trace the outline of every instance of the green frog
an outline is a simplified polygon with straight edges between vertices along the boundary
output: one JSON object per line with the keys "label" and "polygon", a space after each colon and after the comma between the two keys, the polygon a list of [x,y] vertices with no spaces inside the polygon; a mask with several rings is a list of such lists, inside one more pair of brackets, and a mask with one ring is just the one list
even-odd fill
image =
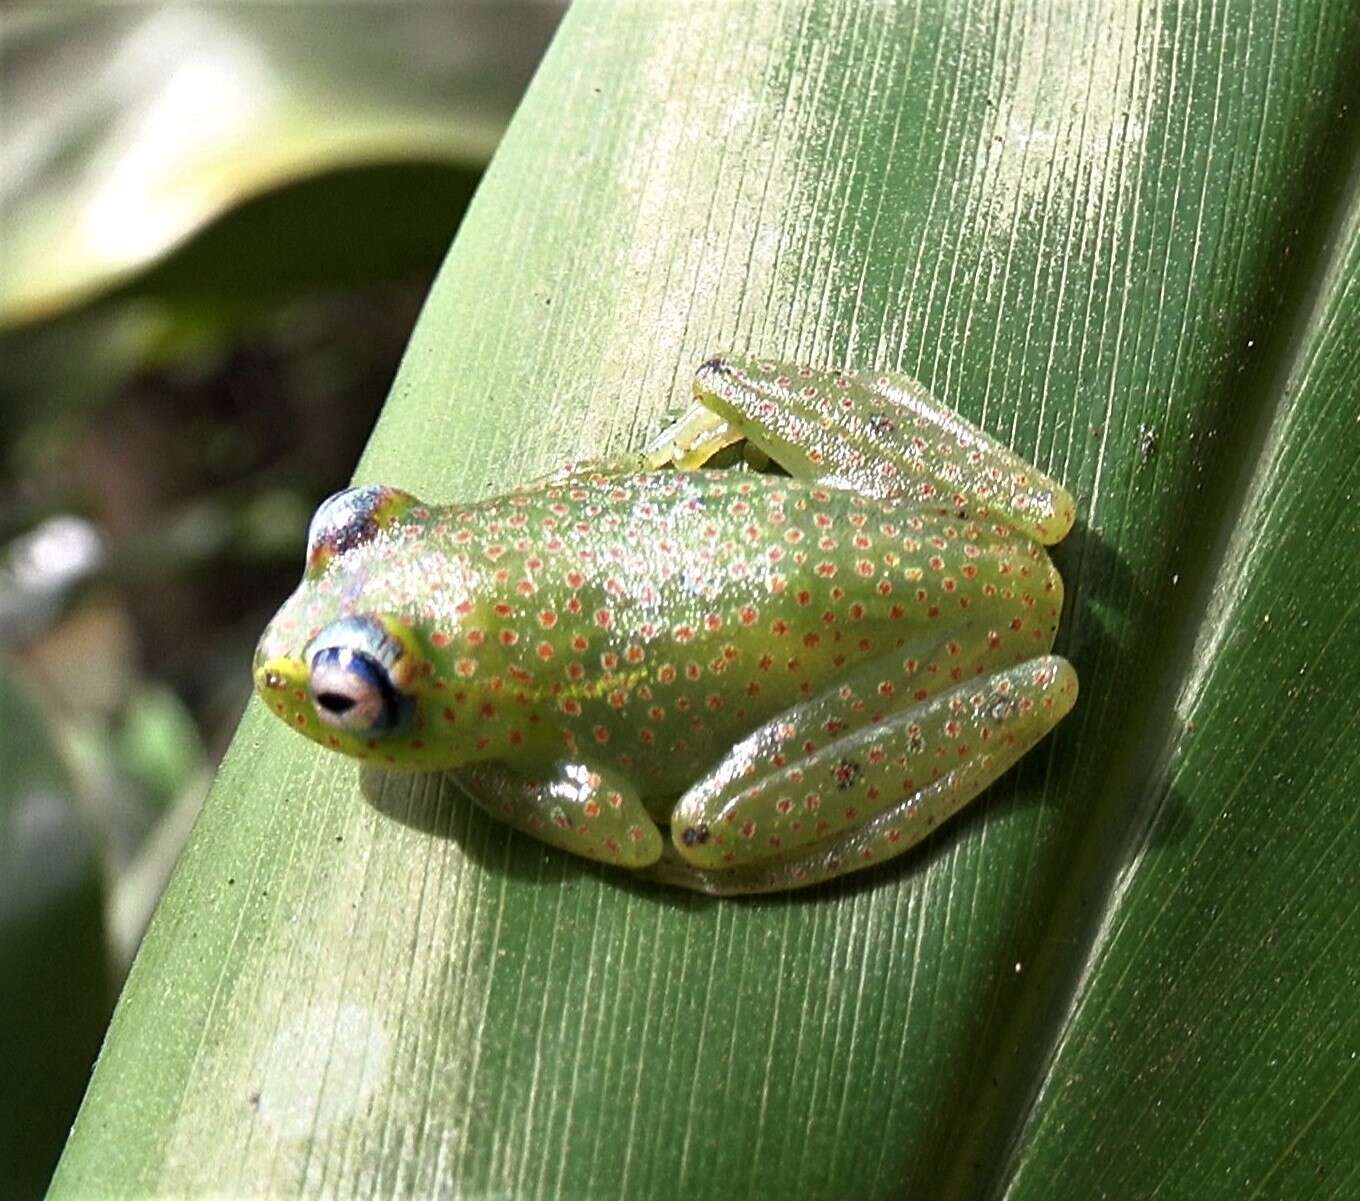
{"label": "green frog", "polygon": [[[261,636],[255,663],[256,690],[281,719],[320,745],[386,768],[451,772],[473,801],[512,826],[554,846],[676,885],[722,896],[802,887],[885,861],[911,847],[1008,769],[1072,708],[1078,691],[1073,666],[1051,652],[1062,606],[1063,585],[1044,548],[1069,532],[1076,508],[1065,489],[899,374],[811,369],[745,353],[712,357],[697,370],[693,408],[640,454],[582,465],[484,502],[437,506],[390,485],[352,487],[323,502],[310,527],[304,580]],[[742,440],[787,473],[704,466]]]}

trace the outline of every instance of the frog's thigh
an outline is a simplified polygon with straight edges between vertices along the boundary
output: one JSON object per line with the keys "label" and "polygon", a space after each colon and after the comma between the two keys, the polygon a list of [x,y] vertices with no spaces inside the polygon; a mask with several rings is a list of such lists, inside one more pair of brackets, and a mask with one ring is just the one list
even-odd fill
{"label": "frog's thigh", "polygon": [[978,630],[917,633],[900,647],[849,670],[828,689],[776,715],[734,745],[711,771],[689,788],[670,816],[673,826],[692,814],[689,824],[697,827],[723,811],[762,773],[803,760],[830,743],[917,705],[947,688],[975,678],[982,687],[986,676],[1050,650],[1051,635],[1039,643],[1024,636],[1007,637]]}
{"label": "frog's thigh", "polygon": [[781,766],[769,763],[737,782],[742,786],[713,788],[702,780],[678,801],[670,828],[677,853],[692,866],[714,874],[712,884],[722,884],[724,871],[737,870],[728,891],[757,891],[806,885],[892,857],[917,842],[1009,768],[1071,709],[1077,695],[1076,673],[1062,657],[1044,656],[961,684],[828,743],[801,759]]}
{"label": "frog's thigh", "polygon": [[632,869],[655,863],[662,853],[662,837],[631,785],[611,772],[578,762],[556,761],[532,775],[520,775],[501,763],[476,764],[450,773],[478,805],[500,820],[547,843],[592,859]]}
{"label": "frog's thigh", "polygon": [[869,496],[908,498],[932,508],[964,509],[969,515],[1001,520],[1045,544],[1057,542],[1069,531],[1075,514],[1075,502],[1063,487],[980,429],[936,401],[920,383],[902,374],[822,371],[747,355],[726,355],[709,360],[697,372],[695,396],[737,432],[751,440],[795,476],[833,478]]}

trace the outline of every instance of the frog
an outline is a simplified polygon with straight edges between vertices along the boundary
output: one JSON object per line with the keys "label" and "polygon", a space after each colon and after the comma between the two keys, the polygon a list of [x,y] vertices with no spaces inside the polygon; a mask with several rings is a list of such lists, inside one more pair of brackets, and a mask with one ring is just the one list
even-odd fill
{"label": "frog", "polygon": [[1063,582],[1047,551],[1071,530],[1076,502],[1061,485],[902,373],[811,367],[754,352],[710,356],[695,372],[691,406],[639,452],[573,465],[484,501],[435,505],[391,484],[359,484],[326,499],[310,522],[303,581],[262,633],[253,663],[256,692],[283,722],[320,745],[383,769],[445,773],[475,806],[541,842],[658,882],[721,897],[801,889],[888,861],[917,845],[1015,764],[1074,707],[1077,672],[1053,649],[1063,605]]}

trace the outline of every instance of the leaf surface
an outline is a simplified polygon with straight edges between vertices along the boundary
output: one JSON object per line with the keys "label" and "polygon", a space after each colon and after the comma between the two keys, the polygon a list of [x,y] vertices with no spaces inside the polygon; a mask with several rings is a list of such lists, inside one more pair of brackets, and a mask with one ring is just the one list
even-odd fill
{"label": "leaf surface", "polygon": [[574,459],[636,446],[685,398],[692,369],[713,350],[739,346],[811,362],[901,368],[1065,483],[1078,496],[1081,526],[1057,551],[1070,606],[1058,644],[1082,675],[1082,701],[1063,727],[972,809],[896,865],[802,895],[732,903],[655,890],[544,849],[483,818],[430,777],[371,777],[299,740],[257,707],[247,716],[134,970],[52,1196],[176,1194],[720,1197],[1135,1196],[1347,1195],[1355,1170],[1355,988],[1354,715],[1355,477],[1355,139],[1349,124],[1360,23],[1347,3],[868,5],[862,3],[720,6],[578,4],[571,10],[456,239],[359,472],[436,499],[475,498]]}

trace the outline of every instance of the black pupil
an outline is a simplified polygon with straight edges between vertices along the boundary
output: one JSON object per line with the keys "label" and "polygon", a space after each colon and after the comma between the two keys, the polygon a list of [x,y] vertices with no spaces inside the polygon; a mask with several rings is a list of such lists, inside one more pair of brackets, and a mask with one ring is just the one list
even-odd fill
{"label": "black pupil", "polygon": [[353,707],[355,702],[351,697],[332,692],[325,692],[318,695],[316,699],[318,704],[327,711],[337,715],[343,714]]}

